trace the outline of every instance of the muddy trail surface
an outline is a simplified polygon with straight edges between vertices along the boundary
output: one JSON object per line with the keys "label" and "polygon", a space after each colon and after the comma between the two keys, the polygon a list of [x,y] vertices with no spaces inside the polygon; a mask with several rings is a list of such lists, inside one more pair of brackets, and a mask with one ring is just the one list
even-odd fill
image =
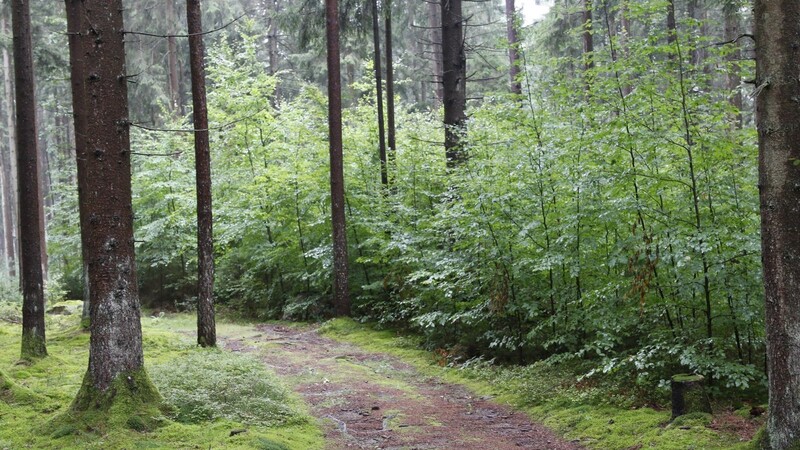
{"label": "muddy trail surface", "polygon": [[310,405],[310,411],[322,424],[328,449],[424,449],[503,450],[513,449],[552,450],[581,449],[578,444],[564,441],[544,426],[531,421],[525,414],[475,395],[462,386],[448,383],[421,373],[412,366],[390,355],[366,351],[356,346],[321,336],[314,327],[287,327],[279,325],[266,324],[257,326],[257,332],[252,336],[223,338],[225,348],[231,351],[256,353],[265,364],[282,377]]}

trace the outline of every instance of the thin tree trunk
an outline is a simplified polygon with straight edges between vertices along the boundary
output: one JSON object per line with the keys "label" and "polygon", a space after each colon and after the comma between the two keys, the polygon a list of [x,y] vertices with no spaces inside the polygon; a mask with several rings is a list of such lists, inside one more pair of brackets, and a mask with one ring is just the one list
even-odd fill
{"label": "thin tree trunk", "polygon": [[[442,104],[444,100],[442,50],[441,15],[441,9],[437,7],[436,1],[428,1],[428,24],[430,31],[430,45],[432,57],[434,63],[433,68],[433,80],[438,104]],[[440,0],[442,2],[449,0]]]}
{"label": "thin tree trunk", "polygon": [[508,51],[509,61],[509,76],[511,94],[522,95],[522,86],[519,77],[520,72],[518,51],[519,51],[519,45],[517,35],[517,17],[514,0],[505,0],[506,8],[507,38],[509,47]]}
{"label": "thin tree trunk", "polygon": [[385,35],[386,57],[386,86],[387,108],[387,122],[388,158],[387,169],[390,185],[396,177],[396,147],[395,124],[394,82],[393,63],[392,26],[392,0],[385,0]]}
{"label": "thin tree trunk", "polygon": [[176,34],[176,13],[174,0],[166,0],[166,15],[168,34],[167,41],[168,73],[168,77],[170,92],[170,109],[173,113],[177,113],[180,108],[180,89],[177,47],[176,38],[172,35]]}
{"label": "thin tree trunk", "polygon": [[445,140],[445,151],[448,169],[453,169],[467,160],[464,147],[464,139],[466,123],[466,58],[464,44],[464,25],[461,0],[441,0],[442,51],[442,69]]}
{"label": "thin tree trunk", "polygon": [[[667,42],[671,48],[677,39],[677,31],[674,0],[668,0],[667,9]],[[670,53],[670,59],[674,58],[674,54]]]}
{"label": "thin tree trunk", "polygon": [[723,7],[725,29],[724,30],[724,41],[731,42],[736,50],[729,53],[726,57],[730,64],[725,76],[726,86],[729,92],[729,100],[732,106],[736,109],[735,124],[736,128],[742,128],[742,119],[743,99],[740,86],[741,80],[738,61],[741,55],[738,44],[733,42],[737,39],[740,33],[739,28],[739,19],[738,8],[736,4],[728,2]]}
{"label": "thin tree trunk", "polygon": [[769,409],[766,440],[771,450],[786,450],[800,445],[800,417],[796,400],[800,397],[800,372],[796,369],[800,356],[800,335],[796,332],[800,321],[800,255],[800,222],[797,217],[800,203],[800,173],[794,161],[800,160],[800,110],[792,99],[800,97],[800,84],[797,77],[800,66],[795,38],[800,34],[800,3],[795,0],[756,0],[754,12],[756,41],[759,47],[756,56],[756,86],[755,91],[759,145],[759,179],[761,214],[762,255],[765,292],[766,331],[769,394]]}
{"label": "thin tree trunk", "polygon": [[275,18],[279,12],[279,7],[278,0],[268,0],[266,1],[271,2],[273,7],[268,22],[268,43],[269,71],[272,76],[278,71],[278,34],[277,21]]}
{"label": "thin tree trunk", "polygon": [[351,312],[348,285],[348,263],[344,187],[342,143],[341,91],[339,33],[338,0],[326,0],[326,27],[329,111],[328,110],[329,134],[331,201],[333,256],[333,313],[337,316],[349,316]]}
{"label": "thin tree trunk", "polygon": [[42,200],[40,186],[40,165],[37,144],[36,109],[31,32],[30,10],[28,0],[13,0],[12,5],[12,23],[16,93],[16,109],[18,176],[21,254],[21,280],[23,296],[22,359],[28,359],[46,356],[44,309],[45,305],[43,286],[42,259]]}
{"label": "thin tree trunk", "polygon": [[[75,151],[77,174],[77,179],[85,181],[88,177],[85,158],[77,157],[86,154],[86,141],[87,113],[85,109],[85,83],[83,52],[81,51],[82,13],[83,0],[65,0],[70,60],[70,74],[72,94],[73,121],[75,132]],[[89,324],[90,314],[90,297],[88,275],[88,258],[86,254],[86,246],[81,245],[82,267],[82,278],[84,287],[83,300],[82,322],[85,329]],[[78,193],[79,199],[79,219],[82,243],[87,241],[89,228],[86,196],[87,192],[84,186],[79,185]]]}
{"label": "thin tree trunk", "polygon": [[593,21],[592,0],[583,0],[583,30],[582,34],[583,50],[584,65],[586,89],[589,90],[591,87],[591,71],[594,67],[594,56],[593,33]]}
{"label": "thin tree trunk", "polygon": [[388,176],[385,137],[382,85],[381,68],[380,35],[379,30],[379,21],[378,19],[379,13],[377,0],[372,0],[372,15],[374,62],[374,71],[376,87],[376,98],[379,148],[380,170],[381,183],[384,187],[388,186]]}
{"label": "thin tree trunk", "polygon": [[197,203],[198,241],[198,287],[197,332],[198,344],[204,347],[216,346],[215,316],[213,299],[214,271],[212,213],[212,191],[209,136],[206,97],[204,58],[205,49],[203,41],[200,0],[187,0],[187,19],[189,38],[194,125]]}
{"label": "thin tree trunk", "polygon": [[107,410],[115,402],[133,397],[148,402],[160,398],[144,372],[139,299],[136,274],[131,197],[131,159],[123,29],[123,9],[121,0],[83,0],[82,15],[86,25],[79,37],[83,65],[80,73],[85,75],[84,93],[76,101],[83,101],[86,114],[85,144],[76,157],[84,160],[85,170],[79,174],[80,206],[85,215],[88,229],[81,233],[88,264],[88,281],[90,285],[91,329],[88,369],[82,386],[72,406],[73,410]]}
{"label": "thin tree trunk", "polygon": [[[16,148],[13,95],[12,90],[10,57],[7,49],[3,46],[2,53],[4,80],[6,118],[6,130],[8,134],[7,145],[2,154],[3,176],[3,206],[4,210],[3,225],[5,232],[5,241],[8,271],[9,276],[13,277],[17,276],[17,215],[16,168]],[[8,32],[6,19],[4,15],[0,20],[0,30],[4,35]]]}

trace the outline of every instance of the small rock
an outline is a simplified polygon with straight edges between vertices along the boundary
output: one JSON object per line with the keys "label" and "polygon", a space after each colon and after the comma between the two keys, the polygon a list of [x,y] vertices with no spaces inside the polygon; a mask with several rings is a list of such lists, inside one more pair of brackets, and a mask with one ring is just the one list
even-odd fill
{"label": "small rock", "polygon": [[231,431],[229,436],[231,437],[244,433],[248,431],[247,429],[235,429]]}

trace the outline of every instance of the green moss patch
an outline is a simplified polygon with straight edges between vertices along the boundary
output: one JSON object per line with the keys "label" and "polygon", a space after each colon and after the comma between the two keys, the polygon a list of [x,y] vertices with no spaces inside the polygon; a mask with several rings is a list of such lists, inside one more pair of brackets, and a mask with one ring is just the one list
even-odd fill
{"label": "green moss patch", "polygon": [[[49,357],[35,360],[25,365],[18,365],[21,328],[19,324],[0,321],[0,385],[5,387],[5,400],[0,400],[0,448],[73,449],[182,449],[201,448],[226,449],[288,449],[292,450],[321,449],[324,441],[320,429],[308,420],[298,400],[284,390],[273,374],[249,360],[230,359],[221,352],[199,349],[194,344],[195,317],[189,314],[169,315],[157,319],[146,317],[142,319],[146,370],[164,398],[163,402],[151,393],[143,398],[128,398],[130,380],[125,377],[116,388],[116,399],[107,408],[70,408],[75,403],[85,402],[93,396],[76,397],[83,384],[88,361],[89,334],[80,329],[80,314],[47,316]],[[285,407],[284,415],[266,425],[264,419],[249,421],[244,413],[235,419],[235,408],[254,406],[253,399],[243,403],[229,397],[230,414],[192,423],[175,420],[179,411],[170,391],[173,382],[188,389],[193,382],[207,374],[197,362],[212,359],[211,366],[223,372],[212,379],[220,387],[241,382],[235,376],[258,378],[273,388],[254,395],[268,396]],[[139,388],[146,385],[143,374],[129,374]],[[171,363],[173,379],[162,377],[159,367],[169,368]],[[91,400],[99,407],[106,404],[102,397]],[[206,384],[203,389],[212,390],[212,385]],[[222,329],[230,325],[221,320]],[[245,430],[231,436],[233,430]]]}

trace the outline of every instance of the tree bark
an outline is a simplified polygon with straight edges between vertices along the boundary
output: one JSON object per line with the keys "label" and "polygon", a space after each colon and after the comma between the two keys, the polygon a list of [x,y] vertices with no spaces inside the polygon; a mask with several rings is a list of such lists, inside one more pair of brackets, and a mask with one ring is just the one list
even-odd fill
{"label": "tree bark", "polygon": [[522,86],[519,77],[520,72],[518,50],[519,52],[519,45],[517,35],[517,17],[514,0],[506,0],[506,12],[507,32],[509,64],[509,74],[510,90],[512,94],[522,95]]}
{"label": "tree bark", "polygon": [[797,447],[800,443],[800,372],[796,369],[800,363],[800,335],[796,332],[800,323],[800,222],[797,218],[800,213],[800,168],[796,163],[800,158],[800,112],[794,99],[800,97],[800,48],[797,44],[797,38],[800,34],[800,3],[795,0],[756,0],[754,13],[757,48],[756,65],[756,112],[759,141],[759,179],[761,214],[762,255],[765,292],[766,331],[769,389],[769,412],[766,441],[772,450],[783,450]]}
{"label": "tree bark", "polygon": [[380,37],[379,28],[379,12],[377,0],[372,0],[372,16],[374,59],[374,71],[376,87],[376,99],[378,132],[378,140],[381,184],[385,187],[388,185],[388,176],[385,137],[382,84],[381,67]]}
{"label": "tree bark", "polygon": [[[729,91],[729,100],[732,106],[736,109],[735,124],[736,128],[742,128],[742,119],[743,99],[740,85],[741,79],[739,72],[740,67],[737,62],[741,56],[737,42],[729,45],[734,46],[735,50],[730,52],[726,57],[730,64],[729,68],[726,72],[726,86]],[[738,38],[739,34],[739,20],[738,5],[734,2],[726,2],[723,8],[724,20],[725,27],[723,40],[727,42],[732,42]]]}
{"label": "tree bark", "polygon": [[12,24],[15,74],[18,177],[21,252],[20,256],[23,298],[22,359],[28,359],[46,356],[44,312],[45,303],[44,298],[42,264],[42,208],[40,163],[37,145],[36,108],[31,33],[30,11],[28,0],[13,0],[12,5]]}
{"label": "tree bark", "polygon": [[[675,7],[674,0],[668,0],[667,9],[667,43],[671,46],[676,42],[677,38],[677,29],[675,11]],[[674,58],[674,54],[670,53],[670,59]]]}
{"label": "tree bark", "polygon": [[198,285],[197,334],[198,344],[204,347],[216,346],[215,318],[213,297],[214,273],[212,210],[212,193],[210,151],[206,96],[204,57],[205,50],[203,41],[200,0],[187,0],[187,21],[189,34],[190,62],[193,106],[195,149],[198,238]]}
{"label": "tree bark", "polygon": [[392,28],[392,0],[385,0],[385,35],[386,57],[386,86],[387,108],[387,124],[388,156],[387,169],[389,180],[388,180],[391,185],[396,169],[396,147],[395,124],[394,82],[393,63]]}
{"label": "tree bark", "polygon": [[[78,156],[87,154],[86,145],[87,112],[85,108],[85,94],[84,53],[81,49],[81,34],[84,29],[82,21],[82,12],[83,0],[65,0],[67,23],[69,41],[70,71],[75,142],[75,151],[78,185],[79,207],[79,220],[82,243],[89,239],[87,233],[89,229],[86,195],[88,186],[85,185],[89,177],[86,166],[86,159]],[[88,258],[86,254],[86,246],[82,244],[81,249],[83,281],[84,285],[82,318],[85,326],[90,318],[90,311],[91,307],[88,274]]]}
{"label": "tree bark", "polygon": [[[428,24],[430,31],[430,45],[433,63],[433,81],[438,104],[442,104],[444,100],[443,74],[442,57],[441,9],[437,5],[436,1],[428,1]],[[448,0],[439,0],[443,2]]]}
{"label": "tree bark", "polygon": [[170,91],[170,110],[177,114],[180,109],[180,85],[176,38],[172,35],[176,34],[176,13],[174,0],[166,0],[167,27],[168,31],[167,43],[168,71],[168,79]]}
{"label": "tree bark", "polygon": [[[17,248],[18,244],[17,235],[17,215],[18,207],[16,187],[16,148],[13,91],[11,77],[11,67],[9,54],[7,48],[2,47],[6,117],[6,128],[8,135],[7,145],[2,154],[3,176],[3,198],[5,241],[8,270],[9,277],[17,277]],[[0,30],[4,35],[8,32],[6,19],[3,15],[0,19]]]}
{"label": "tree bark", "polygon": [[159,397],[144,373],[139,301],[134,250],[133,219],[131,200],[131,160],[123,30],[123,9],[121,0],[84,0],[82,11],[85,25],[79,37],[84,64],[81,69],[84,76],[84,94],[82,99],[86,113],[85,145],[77,156],[85,164],[83,173],[79,173],[80,207],[86,214],[84,224],[89,228],[81,233],[87,259],[90,300],[91,332],[88,369],[81,390],[72,406],[74,410],[104,409],[127,396],[137,398]]}
{"label": "tree bark", "polygon": [[341,94],[338,0],[326,0],[326,27],[329,112],[328,110],[331,196],[333,258],[333,313],[337,316],[350,316],[351,308],[348,286],[348,264],[345,207],[342,141]]}
{"label": "tree bark", "polygon": [[462,0],[441,0],[442,53],[442,69],[445,140],[445,150],[447,165],[450,170],[457,167],[466,161],[467,157],[464,147],[464,136],[466,132],[466,60],[464,44],[464,22],[462,14]]}
{"label": "tree bark", "polygon": [[582,34],[585,80],[587,92],[591,88],[592,82],[591,70],[595,67],[594,66],[593,24],[592,0],[583,0],[583,30]]}

